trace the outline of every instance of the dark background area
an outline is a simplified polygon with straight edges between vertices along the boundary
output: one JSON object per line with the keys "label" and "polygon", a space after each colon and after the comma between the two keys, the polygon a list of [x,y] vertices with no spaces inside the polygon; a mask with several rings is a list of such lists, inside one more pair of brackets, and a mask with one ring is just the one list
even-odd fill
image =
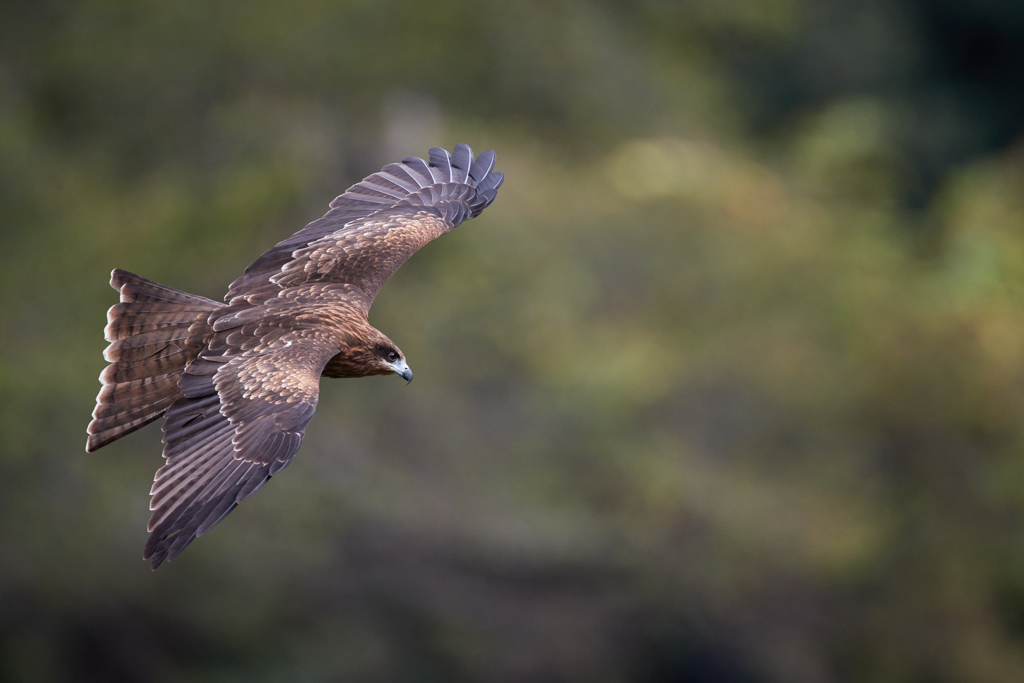
{"label": "dark background area", "polygon": [[[555,681],[768,683],[1022,681],[1024,670],[1024,4],[1006,1],[689,0],[684,2],[294,2],[6,2],[0,8],[0,681]],[[107,282],[113,266],[213,299],[262,251],[323,213],[333,196],[385,163],[461,142],[495,151],[507,181],[486,213],[419,252],[381,291],[370,320],[403,348],[418,379],[324,380],[318,410],[295,463],[174,562],[153,573],[141,559],[151,478],[162,461],[157,425],[86,456],[85,432],[102,368],[104,311],[117,300]]]}

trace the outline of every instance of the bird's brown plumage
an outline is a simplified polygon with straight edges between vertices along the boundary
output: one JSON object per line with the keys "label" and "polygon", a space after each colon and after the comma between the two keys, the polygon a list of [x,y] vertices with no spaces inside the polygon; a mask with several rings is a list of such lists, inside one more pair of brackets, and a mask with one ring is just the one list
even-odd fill
{"label": "bird's brown plumage", "polygon": [[144,554],[154,568],[173,558],[289,463],[298,449],[317,402],[320,377],[355,377],[396,372],[393,357],[404,363],[400,350],[366,320],[371,304],[387,279],[419,248],[479,213],[492,202],[504,176],[493,171],[494,153],[488,151],[475,158],[467,145],[457,145],[452,155],[439,148],[430,149],[429,162],[410,157],[362,180],[333,201],[329,212],[262,255],[229,288],[226,305],[174,290],[121,270],[113,271],[111,282],[122,298],[108,313],[106,359],[111,363],[100,376],[103,384],[88,432],[87,451],[92,451],[164,415],[165,465],[158,470],[152,490],[150,536]]}

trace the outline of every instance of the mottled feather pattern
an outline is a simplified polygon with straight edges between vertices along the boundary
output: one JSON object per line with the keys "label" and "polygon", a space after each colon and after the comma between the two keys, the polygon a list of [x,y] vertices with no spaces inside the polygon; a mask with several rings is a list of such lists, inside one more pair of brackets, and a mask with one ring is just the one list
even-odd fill
{"label": "mottled feather pattern", "polygon": [[385,282],[416,250],[481,212],[493,200],[504,175],[494,172],[494,152],[485,152],[475,159],[468,145],[457,145],[452,155],[433,147],[427,161],[410,156],[365,178],[331,202],[329,212],[260,256],[228,289],[228,306],[173,290],[122,271],[115,271],[111,285],[121,293],[121,301],[108,314],[106,357],[111,363],[101,378],[104,383],[91,426],[88,450],[93,450],[163,415],[165,465],[157,471],[151,494],[150,537],[143,552],[154,568],[172,559],[291,462],[317,405],[320,377],[353,377],[400,372],[411,378],[407,365],[395,366],[391,360],[402,356],[393,343],[366,320],[371,304]]}
{"label": "mottled feather pattern", "polygon": [[386,280],[418,249],[452,228],[434,209],[424,210],[404,207],[351,222],[343,231],[326,236],[295,252],[292,261],[270,280],[278,285],[287,288],[325,280],[357,286],[362,292],[367,310]]}

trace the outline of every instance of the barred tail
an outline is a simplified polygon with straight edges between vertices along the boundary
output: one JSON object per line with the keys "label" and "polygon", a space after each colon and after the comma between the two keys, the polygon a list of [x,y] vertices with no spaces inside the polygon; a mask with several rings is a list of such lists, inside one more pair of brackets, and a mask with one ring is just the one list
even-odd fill
{"label": "barred tail", "polygon": [[108,309],[105,337],[110,343],[103,356],[111,364],[99,375],[102,386],[88,431],[87,451],[93,451],[158,419],[181,394],[177,383],[182,372],[203,348],[211,331],[206,321],[209,313],[224,305],[202,297],[192,295],[160,285],[123,270],[115,269],[111,276],[111,286],[120,292],[120,303]]}

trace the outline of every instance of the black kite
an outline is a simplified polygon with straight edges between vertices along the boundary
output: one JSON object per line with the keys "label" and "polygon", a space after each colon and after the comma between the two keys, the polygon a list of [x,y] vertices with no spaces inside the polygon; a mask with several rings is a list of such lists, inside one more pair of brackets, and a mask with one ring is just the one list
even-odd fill
{"label": "black kite", "polygon": [[331,203],[329,212],[260,256],[229,288],[224,304],[175,290],[116,268],[110,283],[120,294],[120,303],[109,309],[104,357],[110,364],[100,376],[102,386],[88,431],[87,451],[93,451],[163,416],[165,465],[157,471],[152,491],[150,533],[144,554],[154,569],[218,523],[242,501],[287,466],[298,449],[317,402],[320,377],[348,378],[395,373],[409,381],[413,376],[399,347],[368,323],[368,310],[384,282],[419,248],[482,212],[494,199],[504,175],[493,171],[495,154],[488,150],[475,159],[469,147],[460,143],[451,155],[441,148],[431,148],[428,162],[410,156],[358,182]]}

